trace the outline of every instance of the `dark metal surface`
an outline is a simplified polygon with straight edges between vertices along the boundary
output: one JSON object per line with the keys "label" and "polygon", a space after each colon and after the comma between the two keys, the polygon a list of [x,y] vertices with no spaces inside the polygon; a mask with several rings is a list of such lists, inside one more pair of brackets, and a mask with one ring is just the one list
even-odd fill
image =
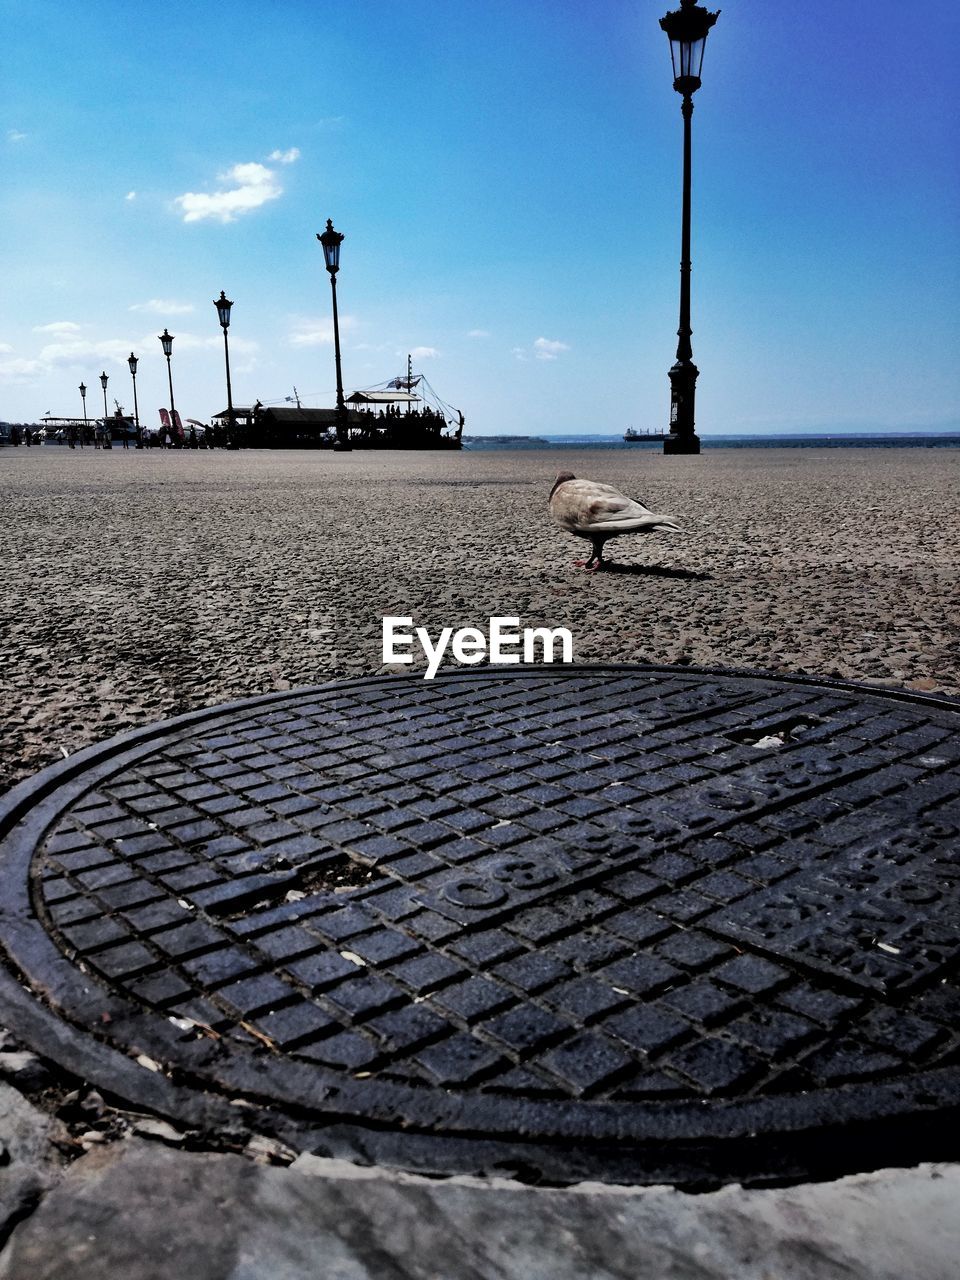
{"label": "dark metal surface", "polygon": [[123,1096],[189,1121],[212,1102],[246,1102],[303,1146],[442,1171],[506,1170],[558,1181],[585,1176],[693,1183],[812,1176],[957,1153],[960,822],[960,708],[948,702],[801,682],[665,668],[540,668],[449,673],[435,681],[370,679],[262,698],[180,718],[85,752],[11,792],[0,809],[1,934],[13,1020],[41,1052]]}

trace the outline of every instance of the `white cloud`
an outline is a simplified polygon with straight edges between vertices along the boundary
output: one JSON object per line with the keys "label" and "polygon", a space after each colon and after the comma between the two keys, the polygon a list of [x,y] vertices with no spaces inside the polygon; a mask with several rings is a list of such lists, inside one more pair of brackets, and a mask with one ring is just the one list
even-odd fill
{"label": "white cloud", "polygon": [[555,360],[560,352],[571,350],[569,345],[560,341],[552,340],[540,337],[533,343],[534,353],[537,359],[548,361]]}
{"label": "white cloud", "polygon": [[233,222],[239,215],[250,212],[281,195],[283,189],[277,181],[274,171],[257,162],[236,164],[224,174],[219,176],[218,181],[235,184],[229,188],[211,193],[188,192],[173,201],[183,212],[184,223],[212,219],[225,223]]}
{"label": "white cloud", "polygon": [[[292,326],[289,338],[290,345],[297,347],[309,347],[334,344],[332,318],[299,317],[291,321]],[[347,315],[339,316],[341,334],[354,328],[356,324],[354,317]]]}
{"label": "white cloud", "polygon": [[29,381],[37,375],[46,372],[46,368],[40,360],[18,357],[10,359],[0,359],[0,380],[10,383]]}
{"label": "white cloud", "polygon": [[285,151],[275,150],[267,157],[271,161],[278,162],[284,164],[289,164],[294,162],[299,159],[301,154],[299,148],[294,147]]}
{"label": "white cloud", "polygon": [[299,327],[292,332],[289,339],[291,345],[297,347],[306,347],[333,344],[333,335],[332,322],[320,321],[313,325],[305,324]]}
{"label": "white cloud", "polygon": [[134,201],[137,197],[137,193],[135,190],[131,190],[126,194],[125,199],[126,201],[130,202]]}
{"label": "white cloud", "polygon": [[[122,339],[110,338],[96,341],[80,337],[75,331],[79,327],[66,325],[60,333],[57,325],[39,327],[38,332],[53,332],[57,340],[45,344],[37,355],[31,357],[13,356],[8,344],[0,344],[0,383],[39,383],[65,369],[73,369],[89,381],[91,366],[95,364],[98,371],[104,369],[123,386],[128,375],[127,361],[131,348],[139,355],[155,353],[158,364],[162,359],[156,329],[133,339],[128,335]],[[213,360],[222,352],[222,337],[218,333],[201,337],[182,332],[175,335],[174,360],[178,352],[209,351]],[[259,345],[253,340],[231,337],[231,356],[238,359],[237,370],[255,368]]]}
{"label": "white cloud", "polygon": [[25,381],[49,376],[57,370],[72,367],[85,371],[92,362],[106,368],[112,362],[125,362],[130,349],[127,340],[110,340],[95,342],[79,338],[76,333],[78,326],[65,325],[59,331],[57,325],[38,327],[36,331],[53,333],[59,340],[44,345],[36,357],[17,357],[0,361],[0,379],[10,382]]}
{"label": "white cloud", "polygon": [[539,361],[553,361],[557,359],[559,353],[570,350],[569,345],[559,340],[551,340],[544,337],[540,337],[535,340],[530,348],[516,347],[512,349],[512,353],[518,360],[525,361],[529,360],[531,355]]}
{"label": "white cloud", "polygon": [[490,332],[483,329],[474,329],[468,332],[467,336],[476,339],[483,339],[488,338],[491,336]]}
{"label": "white cloud", "polygon": [[[109,371],[111,363],[125,366],[131,347],[130,337],[122,339],[91,340],[79,337],[75,331],[78,326],[66,327],[59,333],[56,326],[44,326],[36,331],[53,332],[58,340],[45,344],[34,358],[20,358],[10,361],[0,362],[0,373],[20,375],[49,374],[58,369],[74,367],[85,370],[92,362]],[[142,352],[157,342],[156,335],[133,343],[134,347]]]}
{"label": "white cloud", "polygon": [[192,313],[195,309],[193,304],[181,303],[172,300],[152,299],[146,302],[131,305],[128,309],[133,312],[142,312],[163,315],[175,315]]}
{"label": "white cloud", "polygon": [[415,359],[427,359],[438,358],[440,354],[436,348],[424,346],[414,347],[408,354]]}
{"label": "white cloud", "polygon": [[25,133],[15,129],[11,129],[7,131],[7,139],[12,143],[18,143],[25,140],[29,136]]}
{"label": "white cloud", "polygon": [[34,326],[33,332],[42,333],[47,333],[65,336],[81,332],[81,326],[73,322],[53,322],[48,324],[40,326]]}
{"label": "white cloud", "polygon": [[[222,332],[212,335],[198,336],[188,332],[182,332],[174,335],[175,343],[173,350],[174,360],[178,352],[209,349],[223,352]],[[253,340],[237,337],[231,328],[230,344],[231,366],[235,356],[241,354],[251,356],[259,351],[259,344]],[[150,350],[156,344],[159,352],[158,338],[155,334],[144,339],[143,348]]]}
{"label": "white cloud", "polygon": [[49,369],[66,366],[79,365],[92,360],[98,363],[109,361],[126,361],[130,348],[128,340],[111,339],[96,341],[77,339],[65,333],[62,341],[49,344],[43,347],[39,354],[39,359],[43,366]]}

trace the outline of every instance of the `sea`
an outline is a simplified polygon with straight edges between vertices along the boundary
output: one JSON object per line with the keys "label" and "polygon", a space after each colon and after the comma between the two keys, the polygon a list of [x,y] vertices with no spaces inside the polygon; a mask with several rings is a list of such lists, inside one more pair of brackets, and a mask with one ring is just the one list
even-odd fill
{"label": "sea", "polygon": [[[839,448],[894,449],[915,448],[960,449],[960,433],[889,433],[854,433],[787,435],[701,435],[701,450],[705,452],[712,449],[795,448]],[[472,451],[513,449],[534,450],[555,449],[662,450],[662,440],[654,439],[626,442],[621,434],[602,434],[521,436],[463,436],[463,448]]]}

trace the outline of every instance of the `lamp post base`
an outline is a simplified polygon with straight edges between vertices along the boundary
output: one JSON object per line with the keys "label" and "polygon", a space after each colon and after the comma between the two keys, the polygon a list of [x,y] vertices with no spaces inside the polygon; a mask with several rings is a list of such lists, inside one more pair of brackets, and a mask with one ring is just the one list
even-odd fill
{"label": "lamp post base", "polygon": [[696,433],[682,436],[676,435],[669,435],[664,438],[664,446],[663,451],[664,455],[691,455],[700,453],[700,440]]}
{"label": "lamp post base", "polygon": [[337,440],[333,446],[333,451],[338,452],[348,452],[352,451],[352,447],[348,442],[341,440]]}
{"label": "lamp post base", "polygon": [[[670,423],[669,433],[664,440],[664,454],[681,455],[700,454],[700,442],[695,430],[695,393],[699,370],[689,357],[681,356],[678,350],[678,359],[669,371],[668,375],[671,386]],[[684,336],[686,330],[681,323],[681,345],[689,341]]]}

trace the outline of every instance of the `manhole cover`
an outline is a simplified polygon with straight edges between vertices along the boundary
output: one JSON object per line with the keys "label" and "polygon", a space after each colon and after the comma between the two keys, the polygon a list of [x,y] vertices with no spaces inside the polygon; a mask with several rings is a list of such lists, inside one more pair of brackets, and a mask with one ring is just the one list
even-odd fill
{"label": "manhole cover", "polygon": [[435,681],[375,678],[260,698],[174,720],[83,753],[11,792],[0,812],[3,942],[15,1025],[42,1052],[117,1094],[187,1122],[243,1110],[305,1148],[438,1171],[505,1172],[560,1182],[584,1177],[697,1184],[822,1176],[895,1162],[956,1157],[960,926],[960,707],[949,702],[834,685],[663,668],[537,668],[448,673]]}

